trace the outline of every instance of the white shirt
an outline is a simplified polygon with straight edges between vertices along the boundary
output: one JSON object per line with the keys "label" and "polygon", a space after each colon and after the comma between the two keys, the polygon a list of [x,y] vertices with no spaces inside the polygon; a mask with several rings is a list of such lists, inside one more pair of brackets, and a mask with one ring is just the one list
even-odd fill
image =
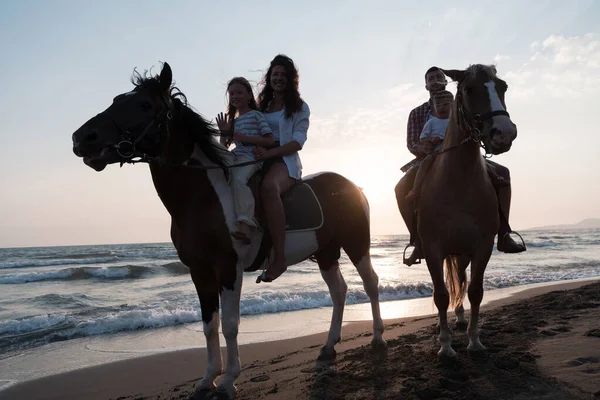
{"label": "white shirt", "polygon": [[[271,120],[270,115],[275,113],[265,113],[264,115],[273,133],[274,140],[279,140],[281,146],[296,140],[302,148],[307,139],[307,133],[309,126],[310,110],[307,104],[303,102],[301,110],[293,113],[290,118],[286,118],[285,111],[285,106],[277,120],[273,114]],[[302,176],[302,165],[298,152],[282,157],[288,169],[289,175],[292,179],[300,180]],[[275,135],[276,129],[279,134]]]}
{"label": "white shirt", "polygon": [[271,128],[272,134],[274,141],[279,141],[280,136],[279,131],[279,121],[283,113],[283,110],[281,110],[276,112],[268,113],[263,114],[270,128]]}
{"label": "white shirt", "polygon": [[[427,121],[420,135],[419,139],[424,139],[439,138],[443,140],[449,123],[449,119],[440,119],[432,115]],[[441,150],[441,144],[435,147],[435,151]]]}

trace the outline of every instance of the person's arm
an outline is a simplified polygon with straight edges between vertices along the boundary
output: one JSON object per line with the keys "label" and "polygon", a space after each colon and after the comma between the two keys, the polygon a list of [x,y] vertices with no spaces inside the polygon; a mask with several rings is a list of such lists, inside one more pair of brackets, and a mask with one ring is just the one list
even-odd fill
{"label": "person's arm", "polygon": [[299,111],[293,126],[292,141],[281,146],[268,149],[258,148],[254,150],[255,156],[259,159],[264,159],[277,157],[281,157],[293,154],[301,150],[307,139],[307,133],[309,126],[310,114],[310,110],[307,104],[303,102],[302,110]]}
{"label": "person's arm", "polygon": [[417,110],[413,109],[409,115],[407,126],[407,147],[410,152],[414,155],[418,157],[425,155],[420,145],[420,137],[421,131],[418,126],[418,121]]}
{"label": "person's arm", "polygon": [[252,114],[254,114],[255,122],[257,125],[257,129],[260,135],[261,136],[248,136],[242,133],[237,132],[233,134],[236,141],[246,144],[250,144],[263,147],[269,147],[273,146],[274,142],[271,129],[262,113],[257,111]]}
{"label": "person's arm", "polygon": [[244,144],[250,144],[263,147],[268,147],[272,146],[274,142],[273,138],[271,134],[267,134],[263,136],[249,136],[239,132],[235,132],[234,137],[235,141],[240,142]]}
{"label": "person's arm", "polygon": [[258,159],[265,159],[277,157],[281,157],[293,154],[301,150],[302,148],[298,142],[294,140],[284,145],[267,149],[262,148],[262,147],[255,149],[255,154]]}

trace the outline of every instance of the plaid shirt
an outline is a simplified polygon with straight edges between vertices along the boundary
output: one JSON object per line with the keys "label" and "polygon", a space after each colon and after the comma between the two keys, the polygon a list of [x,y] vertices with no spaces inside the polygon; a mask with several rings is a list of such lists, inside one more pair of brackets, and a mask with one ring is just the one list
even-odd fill
{"label": "plaid shirt", "polygon": [[420,158],[426,154],[418,150],[418,146],[420,145],[420,135],[432,111],[432,106],[431,101],[428,101],[412,110],[409,115],[407,127],[407,147],[410,152],[419,158]]}

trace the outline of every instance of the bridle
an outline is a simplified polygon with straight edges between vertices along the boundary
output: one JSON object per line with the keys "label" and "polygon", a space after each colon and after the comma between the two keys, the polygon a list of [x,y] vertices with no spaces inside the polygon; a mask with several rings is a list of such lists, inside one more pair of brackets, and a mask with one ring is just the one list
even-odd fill
{"label": "bridle", "polygon": [[125,163],[129,163],[133,164],[141,162],[149,162],[154,160],[158,157],[153,157],[146,154],[138,152],[136,147],[152,130],[157,134],[161,142],[164,137],[168,136],[169,132],[169,124],[172,119],[173,115],[170,104],[162,95],[161,98],[162,107],[152,118],[137,137],[132,141],[133,136],[129,130],[125,130],[120,127],[114,119],[112,121],[119,132],[121,136],[121,140],[114,147],[121,159],[120,162],[121,166]]}
{"label": "bridle", "polygon": [[467,137],[462,142],[457,145],[451,146],[439,152],[438,154],[469,142],[474,142],[479,144],[485,151],[484,158],[490,158],[492,154],[489,148],[490,139],[489,134],[486,135],[482,134],[484,122],[496,116],[506,116],[510,118],[510,114],[504,110],[499,110],[493,111],[483,114],[479,114],[469,115],[466,111],[464,105],[464,100],[461,88],[461,82],[459,82],[457,90],[456,100],[457,120],[458,127],[468,133]]}
{"label": "bridle", "polygon": [[[126,163],[131,164],[157,162],[161,164],[165,164],[163,160],[158,156],[151,156],[145,153],[138,152],[136,147],[144,137],[153,131],[158,135],[160,143],[170,134],[169,129],[169,125],[173,118],[173,112],[171,106],[172,102],[160,96],[162,107],[152,118],[137,137],[132,141],[132,135],[130,131],[122,129],[113,119],[113,123],[121,135],[121,140],[117,144],[113,146],[121,159],[120,164],[121,168]],[[169,164],[170,167],[181,167],[207,170],[214,169],[222,169],[222,166],[212,165],[205,165],[199,164],[195,159],[189,159],[180,164]],[[228,168],[235,168],[258,163],[262,160],[254,160],[225,166]]]}

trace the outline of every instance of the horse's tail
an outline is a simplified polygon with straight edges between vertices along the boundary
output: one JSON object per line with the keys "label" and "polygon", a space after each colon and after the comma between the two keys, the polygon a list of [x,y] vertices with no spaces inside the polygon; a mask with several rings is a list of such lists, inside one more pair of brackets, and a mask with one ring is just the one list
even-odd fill
{"label": "horse's tail", "polygon": [[449,293],[450,301],[450,307],[453,308],[458,305],[462,304],[466,292],[467,286],[466,278],[462,283],[459,276],[459,265],[457,256],[450,255],[445,258],[446,285]]}

